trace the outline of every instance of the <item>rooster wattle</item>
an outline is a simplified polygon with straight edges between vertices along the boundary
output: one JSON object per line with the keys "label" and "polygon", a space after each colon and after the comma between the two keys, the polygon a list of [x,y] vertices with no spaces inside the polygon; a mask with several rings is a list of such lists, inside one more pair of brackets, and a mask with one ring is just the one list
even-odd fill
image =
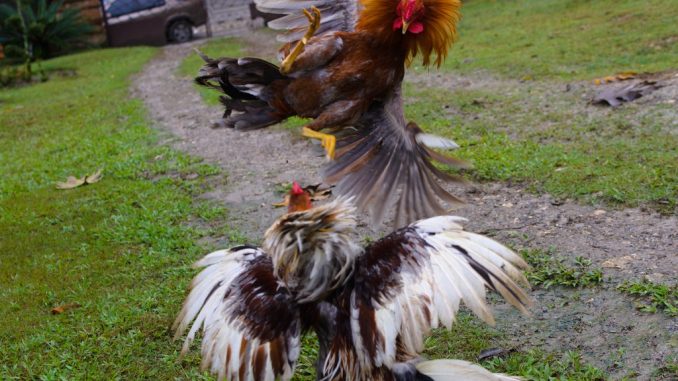
{"label": "rooster wattle", "polygon": [[324,205],[308,209],[307,197],[294,188],[290,195],[289,212],[278,219],[266,232],[262,247],[242,246],[211,253],[195,264],[205,269],[193,279],[191,290],[175,322],[176,338],[181,337],[191,324],[181,353],[187,352],[198,331],[202,330],[202,367],[229,381],[290,379],[300,355],[301,335],[307,331],[315,331],[319,341],[317,380],[383,380],[518,380],[507,376],[494,374],[476,365],[458,360],[425,361],[420,357],[426,336],[439,325],[451,328],[461,301],[486,322],[493,324],[493,316],[485,300],[486,287],[495,291],[525,314],[532,301],[516,282],[528,284],[521,271],[528,265],[511,250],[484,236],[464,231],[459,217],[443,216],[422,220],[400,229],[364,248],[356,242],[354,208],[349,200],[341,198]]}
{"label": "rooster wattle", "polygon": [[[458,177],[447,174],[434,166],[433,160],[462,169],[467,166],[465,162],[434,152],[432,148],[457,148],[453,141],[424,133],[416,123],[405,120],[401,90],[406,66],[416,56],[422,56],[422,65],[441,64],[455,38],[461,0],[310,0],[256,0],[257,6],[261,11],[288,15],[270,23],[271,27],[289,31],[279,37],[286,43],[281,68],[258,58],[203,58],[206,62],[196,79],[198,83],[218,90],[226,94],[220,98],[226,109],[220,125],[244,130],[263,128],[295,115],[313,119],[302,130],[303,135],[321,140],[331,160],[323,175],[326,182],[335,185],[339,195],[352,196],[357,207],[370,211],[375,222],[382,220],[387,208],[397,196],[395,226],[400,227],[414,220],[446,213],[441,201],[454,205],[462,202],[445,190],[437,181],[459,181]],[[331,135],[319,131],[330,130]]]}

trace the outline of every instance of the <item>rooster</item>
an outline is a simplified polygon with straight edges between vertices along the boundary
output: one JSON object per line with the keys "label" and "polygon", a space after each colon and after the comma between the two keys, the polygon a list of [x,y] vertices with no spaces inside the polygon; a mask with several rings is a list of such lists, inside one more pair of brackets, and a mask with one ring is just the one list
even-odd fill
{"label": "rooster", "polygon": [[176,338],[181,337],[192,323],[182,349],[182,355],[188,351],[198,331],[202,330],[202,367],[216,374],[219,380],[290,380],[300,354],[301,336],[308,331],[314,331],[318,338],[317,380],[383,380],[441,381],[452,380],[518,380],[511,377],[492,373],[476,365],[458,360],[425,361],[420,357],[426,336],[441,324],[448,328],[452,326],[461,301],[486,322],[494,324],[493,316],[485,300],[485,288],[496,291],[525,314],[532,301],[516,282],[528,284],[522,272],[528,265],[511,250],[484,236],[464,231],[459,217],[439,216],[415,222],[363,248],[356,242],[354,208],[349,199],[341,198],[321,206],[312,207],[309,194],[295,183],[290,193],[288,213],[279,218],[265,233],[263,247],[243,246],[211,253],[195,264],[206,268],[191,282],[191,289],[175,322]]}
{"label": "rooster", "polygon": [[[381,221],[386,210],[400,190],[397,202],[395,225],[400,226],[415,220],[445,213],[441,200],[454,206],[460,204],[461,200],[444,190],[436,180],[459,181],[458,177],[449,175],[434,167],[432,160],[460,168],[468,166],[463,161],[437,153],[430,148],[457,148],[453,141],[424,133],[416,123],[407,121],[404,116],[401,88],[406,66],[417,56],[421,56],[423,66],[441,64],[455,38],[461,0],[360,0],[278,0],[257,0],[256,4],[261,11],[287,15],[269,24],[272,28],[288,30],[279,37],[285,44],[282,50],[284,58],[280,67],[257,58],[211,58],[201,55],[206,62],[196,79],[197,83],[219,90],[226,95],[220,98],[226,109],[220,125],[241,130],[258,129],[277,123],[295,115],[313,119],[301,130],[304,136],[320,139],[331,161],[324,173],[325,182],[336,184],[339,195],[352,196],[358,207],[371,212],[374,222]],[[328,128],[333,134],[319,132]]]}

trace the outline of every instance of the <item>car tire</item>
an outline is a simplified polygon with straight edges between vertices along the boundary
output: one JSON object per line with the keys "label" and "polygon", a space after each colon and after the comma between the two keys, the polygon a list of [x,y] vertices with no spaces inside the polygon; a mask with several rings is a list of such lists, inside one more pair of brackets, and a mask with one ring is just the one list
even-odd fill
{"label": "car tire", "polygon": [[181,43],[190,41],[193,37],[192,24],[186,20],[178,20],[171,23],[167,30],[167,36],[169,41],[172,42]]}

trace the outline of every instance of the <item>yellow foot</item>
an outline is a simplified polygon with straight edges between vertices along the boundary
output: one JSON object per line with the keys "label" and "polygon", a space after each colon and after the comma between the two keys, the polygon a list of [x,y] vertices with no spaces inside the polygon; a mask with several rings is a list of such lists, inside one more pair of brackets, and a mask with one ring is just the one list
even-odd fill
{"label": "yellow foot", "polygon": [[311,129],[307,127],[303,127],[302,132],[302,136],[304,136],[320,140],[322,145],[325,149],[327,154],[327,159],[333,160],[335,155],[336,137],[332,135],[319,132]]}
{"label": "yellow foot", "polygon": [[290,53],[283,61],[280,68],[281,74],[286,74],[290,72],[294,62],[305,46],[313,36],[320,26],[321,14],[319,9],[313,6],[310,11],[303,8],[303,12],[309,21],[309,26],[304,36],[296,45]]}

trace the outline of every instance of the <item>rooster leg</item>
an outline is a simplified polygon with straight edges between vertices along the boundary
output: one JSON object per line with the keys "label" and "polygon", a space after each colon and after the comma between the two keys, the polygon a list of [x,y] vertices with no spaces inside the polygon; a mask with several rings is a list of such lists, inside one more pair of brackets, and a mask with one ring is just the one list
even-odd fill
{"label": "rooster leg", "polygon": [[289,73],[295,60],[308,42],[313,36],[319,27],[321,17],[320,10],[313,5],[310,12],[306,9],[303,10],[304,15],[309,19],[309,26],[304,36],[296,45],[290,53],[283,61],[280,68],[280,72],[283,74]]}
{"label": "rooster leg", "polygon": [[303,127],[302,131],[302,135],[310,138],[319,139],[322,145],[325,149],[327,154],[327,158],[331,160],[334,159],[335,153],[336,141],[336,137],[332,135],[319,132],[312,129],[308,127]]}

